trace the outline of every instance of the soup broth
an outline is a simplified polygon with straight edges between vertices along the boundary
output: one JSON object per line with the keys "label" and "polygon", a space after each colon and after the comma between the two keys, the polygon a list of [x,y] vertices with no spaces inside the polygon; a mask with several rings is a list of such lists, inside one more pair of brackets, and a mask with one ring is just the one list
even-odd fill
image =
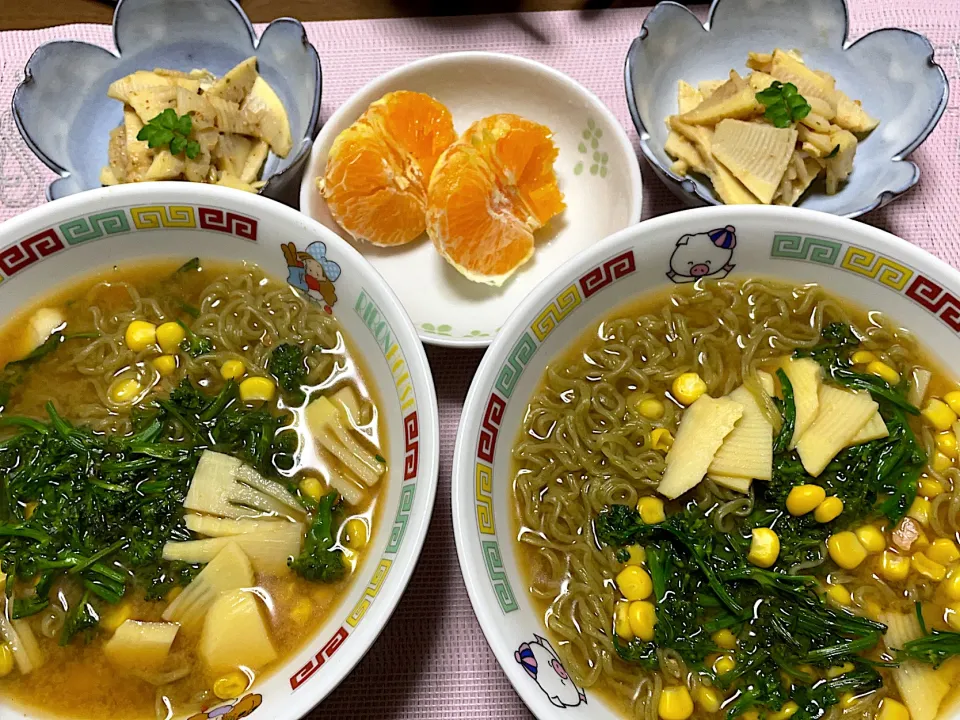
{"label": "soup broth", "polygon": [[[529,404],[515,447],[513,493],[518,547],[533,599],[571,677],[605,698],[620,716],[647,720],[727,717],[934,718],[950,707],[960,642],[960,552],[957,547],[960,503],[954,420],[957,383],[928,356],[910,334],[876,312],[863,311],[813,285],[796,287],[765,280],[699,282],[621,306],[550,363]],[[817,372],[820,402],[833,391],[869,393],[885,426],[870,440],[849,439],[822,471],[813,476],[811,444],[794,436],[808,391],[782,382],[803,356]],[[731,394],[766,424],[767,479],[718,474],[709,423],[684,439],[681,425],[693,405],[708,409]],[[673,447],[701,469],[686,492],[661,494],[684,465]],[[938,652],[926,653],[908,640],[932,639]],[[766,532],[777,536],[776,551],[763,547]],[[736,460],[754,459],[748,445]],[[804,492],[816,501],[801,508]],[[699,403],[696,379],[707,400]]]}
{"label": "soup broth", "polygon": [[[389,456],[375,391],[336,318],[287,285],[246,264],[162,261],[109,269],[42,300],[0,330],[0,479],[6,496],[0,504],[0,560],[7,590],[0,636],[0,696],[67,718],[122,718],[132,720],[190,716],[242,694],[302,646],[324,622],[352,582],[379,517],[379,498]],[[136,626],[135,620],[176,636],[157,656],[136,641],[120,653],[114,640]],[[206,463],[218,461],[236,473],[222,497],[194,496]],[[268,650],[250,656],[251,629],[261,629]],[[79,470],[95,488],[72,485],[69,473]]]}

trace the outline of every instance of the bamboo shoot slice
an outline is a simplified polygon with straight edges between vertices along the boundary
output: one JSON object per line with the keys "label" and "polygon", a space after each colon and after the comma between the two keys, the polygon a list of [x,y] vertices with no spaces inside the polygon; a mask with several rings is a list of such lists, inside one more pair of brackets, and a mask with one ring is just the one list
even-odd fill
{"label": "bamboo shoot slice", "polygon": [[127,101],[144,124],[148,123],[166,109],[176,107],[178,90],[182,92],[188,92],[180,88],[170,86],[164,87],[147,88],[130,92]]}
{"label": "bamboo shoot slice", "polygon": [[249,559],[237,543],[228,542],[178,596],[167,606],[161,618],[165,621],[179,623],[185,630],[190,631],[198,627],[212,604],[223,592],[254,586],[254,571]]}
{"label": "bamboo shoot slice", "polygon": [[241,111],[247,122],[255,129],[253,134],[268,142],[274,153],[285,158],[292,148],[293,141],[288,117],[285,109],[274,91],[262,77],[258,75],[250,91],[246,96],[241,106]]}
{"label": "bamboo shoot slice", "polygon": [[251,149],[242,168],[240,176],[241,180],[246,183],[254,183],[260,177],[260,173],[269,152],[269,145],[264,140],[257,140]]}
{"label": "bamboo shoot slice", "polygon": [[163,665],[167,658],[180,626],[174,623],[160,622],[143,622],[127,619],[116,631],[113,636],[103,647],[103,652],[112,663],[122,669],[154,670]]}
{"label": "bamboo shoot slice", "polygon": [[791,358],[785,363],[784,371],[792,386],[796,411],[794,431],[789,448],[794,449],[797,443],[813,422],[819,411],[819,402],[822,373],[821,366],[815,361],[809,358],[795,359]]}
{"label": "bamboo shoot slice", "polygon": [[758,204],[759,200],[720,163],[713,159],[712,152],[713,131],[705,127],[688,125],[679,120],[678,116],[671,116],[670,125],[672,129],[694,144],[703,161],[704,171],[710,179],[714,190],[725,204]]}
{"label": "bamboo shoot slice", "polygon": [[680,118],[682,122],[693,125],[714,125],[726,118],[747,118],[757,113],[758,109],[758,103],[755,97],[755,93],[748,83],[734,71],[731,71],[729,80],[715,90],[712,95],[691,111],[681,114]]}
{"label": "bamboo shoot slice", "polygon": [[707,476],[716,484],[743,494],[748,494],[752,480],[748,478],[717,475],[711,473]]}
{"label": "bamboo shoot slice", "polygon": [[677,498],[701,482],[721,445],[743,414],[743,405],[728,398],[713,399],[707,395],[703,395],[684,411],[674,442],[666,458],[666,468],[658,489],[661,494],[671,499]]}
{"label": "bamboo shoot slice", "polygon": [[878,126],[879,120],[872,117],[863,109],[860,101],[851,99],[844,93],[840,91],[835,91],[837,101],[834,122],[841,127],[855,133],[864,133],[869,132]]}
{"label": "bamboo shoot slice", "polygon": [[768,73],[783,83],[791,83],[796,86],[800,94],[805,98],[815,97],[824,100],[835,113],[837,106],[837,99],[836,94],[831,84],[821,76],[808,68],[794,56],[777,48],[773,54],[771,67]]}
{"label": "bamboo shoot slice", "polygon": [[299,524],[291,524],[291,531],[274,530],[246,533],[233,536],[181,542],[168,542],[164,545],[162,557],[166,560],[175,560],[192,564],[208,564],[231,543],[236,543],[249,559],[255,571],[264,573],[281,574],[288,571],[287,560],[298,554],[303,540]]}
{"label": "bamboo shoot slice", "polygon": [[241,62],[217,80],[213,84],[205,93],[210,96],[221,98],[239,104],[251,90],[258,76],[257,63],[257,58],[253,56]]}
{"label": "bamboo shoot slice", "polygon": [[889,435],[888,429],[880,413],[876,412],[867,423],[857,434],[852,440],[851,445],[855,445],[886,437]]}
{"label": "bamboo shoot slice", "polygon": [[866,391],[851,392],[827,385],[821,385],[819,397],[819,411],[816,418],[806,432],[801,436],[796,448],[805,470],[813,477],[817,477],[840,451],[849,445],[853,439],[877,411],[878,406]]}
{"label": "bamboo shoot slice", "polygon": [[713,155],[764,204],[771,203],[789,163],[797,141],[797,131],[792,128],[777,128],[771,125],[745,122],[740,120],[724,119],[716,127],[713,139]]}
{"label": "bamboo shoot slice", "polygon": [[[929,665],[911,659],[900,664],[893,672],[895,682],[902,698],[910,712],[911,720],[936,720],[941,702],[951,689],[951,673],[944,668],[935,670]],[[908,641],[922,637],[922,630],[914,613],[888,613],[881,616],[881,622],[887,625],[887,632],[883,638],[889,651],[902,648]]]}
{"label": "bamboo shoot slice", "polygon": [[256,595],[249,591],[238,590],[222,595],[211,607],[206,618],[197,651],[209,672],[217,674],[241,667],[255,671],[268,664],[278,657]]}
{"label": "bamboo shoot slice", "polygon": [[715,93],[719,88],[725,84],[726,80],[706,80],[698,83],[697,90],[699,91],[701,98],[701,102]]}
{"label": "bamboo shoot slice", "polygon": [[162,76],[154,72],[140,70],[119,79],[110,84],[107,91],[107,96],[125,103],[129,102],[130,93],[137,91],[160,87],[170,87],[175,84],[171,78]]}
{"label": "bamboo shoot slice", "polygon": [[681,79],[678,83],[678,110],[680,114],[684,114],[693,110],[703,102],[704,97],[701,91]]}
{"label": "bamboo shoot slice", "polygon": [[714,475],[770,481],[772,475],[773,447],[773,428],[751,391],[746,386],[741,386],[726,396],[743,407],[743,413],[733,429],[724,440],[709,467],[710,476]]}

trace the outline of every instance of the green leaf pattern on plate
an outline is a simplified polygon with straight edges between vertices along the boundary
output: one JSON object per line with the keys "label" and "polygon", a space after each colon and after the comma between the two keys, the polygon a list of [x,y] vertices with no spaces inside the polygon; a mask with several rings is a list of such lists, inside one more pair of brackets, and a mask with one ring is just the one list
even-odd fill
{"label": "green leaf pattern on plate", "polygon": [[575,175],[581,175],[586,168],[591,175],[605,178],[608,173],[608,164],[609,156],[607,152],[603,152],[600,147],[600,142],[603,136],[603,131],[596,124],[592,118],[588,118],[586,128],[581,132],[582,139],[578,145],[578,152],[588,157],[579,159],[573,169]]}
{"label": "green leaf pattern on plate", "polygon": [[492,333],[474,329],[466,332],[455,331],[451,325],[445,324],[421,323],[420,328],[428,333],[439,336],[446,337],[467,339],[492,337],[500,328],[496,328]]}

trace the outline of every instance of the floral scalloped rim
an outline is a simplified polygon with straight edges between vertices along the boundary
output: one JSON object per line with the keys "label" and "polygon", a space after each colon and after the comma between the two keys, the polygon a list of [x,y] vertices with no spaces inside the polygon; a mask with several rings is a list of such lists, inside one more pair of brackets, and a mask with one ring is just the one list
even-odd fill
{"label": "floral scalloped rim", "polygon": [[468,332],[457,331],[453,326],[446,324],[420,323],[419,328],[425,332],[437,336],[461,339],[484,338],[492,337],[502,328],[498,327],[491,332],[476,330],[472,330]]}

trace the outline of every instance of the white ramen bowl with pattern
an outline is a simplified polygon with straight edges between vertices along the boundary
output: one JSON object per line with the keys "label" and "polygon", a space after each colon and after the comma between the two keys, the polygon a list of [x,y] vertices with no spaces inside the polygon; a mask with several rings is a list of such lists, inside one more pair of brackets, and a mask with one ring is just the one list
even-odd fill
{"label": "white ramen bowl with pattern", "polygon": [[517,548],[517,525],[514,514],[512,453],[530,400],[547,367],[597,323],[628,302],[701,279],[764,277],[795,285],[818,283],[834,296],[883,313],[912,332],[941,367],[952,367],[960,350],[960,273],[926,252],[874,227],[823,213],[791,208],[747,207],[714,207],[681,212],[650,220],[613,235],[566,263],[537,287],[513,313],[484,356],[465,402],[455,453],[452,482],[454,525],[461,569],[474,608],[487,639],[508,678],[534,714],[542,720],[611,720],[621,716],[594,691],[579,686],[564,668],[563,652],[544,625],[543,613],[533,602]]}
{"label": "white ramen bowl with pattern", "polygon": [[[85,192],[44,205],[0,225],[0,318],[6,318],[60,286],[110,266],[153,259],[200,257],[207,260],[255,263],[272,277],[297,285],[297,274],[289,268],[282,244],[294,243],[299,252],[323,244],[326,258],[340,267],[333,312],[366,369],[366,378],[379,398],[387,440],[389,471],[382,481],[380,520],[373,526],[368,553],[348,590],[314,635],[296,652],[279,661],[241,697],[214,704],[203,717],[220,717],[246,697],[245,708],[256,707],[248,716],[253,720],[294,720],[305,715],[337,686],[367,651],[389,619],[411,577],[426,534],[434,502],[438,468],[438,427],[435,391],[425,354],[416,332],[393,292],[356,250],[322,225],[278,203],[229,189],[188,184],[147,183]],[[0,700],[0,717],[9,720],[34,720],[39,717]]]}

